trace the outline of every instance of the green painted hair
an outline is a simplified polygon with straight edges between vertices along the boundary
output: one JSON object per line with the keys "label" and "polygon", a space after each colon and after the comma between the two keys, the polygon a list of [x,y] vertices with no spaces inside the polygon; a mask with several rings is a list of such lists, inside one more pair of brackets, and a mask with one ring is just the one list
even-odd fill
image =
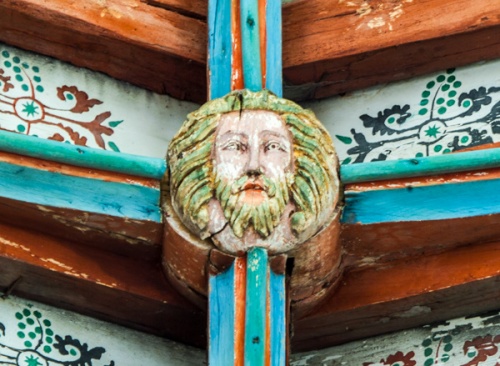
{"label": "green painted hair", "polygon": [[241,90],[208,102],[189,115],[169,146],[167,157],[170,175],[170,189],[173,207],[185,225],[196,232],[200,232],[202,238],[208,237],[207,228],[209,220],[208,203],[214,196],[214,178],[212,152],[218,123],[222,115],[233,111],[250,110],[262,110],[274,112],[282,118],[293,137],[294,179],[290,187],[291,198],[296,206],[296,211],[291,218],[292,229],[297,237],[306,234],[305,240],[316,233],[330,216],[337,202],[339,185],[337,168],[338,164],[332,141],[328,133],[310,110],[304,109],[295,103],[277,96],[266,90],[257,92]]}

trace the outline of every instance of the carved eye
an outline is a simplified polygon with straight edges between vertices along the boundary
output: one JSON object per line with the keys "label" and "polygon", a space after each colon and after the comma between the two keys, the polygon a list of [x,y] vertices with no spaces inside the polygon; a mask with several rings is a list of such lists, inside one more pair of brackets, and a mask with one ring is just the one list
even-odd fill
{"label": "carved eye", "polygon": [[265,151],[274,151],[278,150],[285,151],[284,147],[278,142],[274,141],[269,141],[271,142],[266,143],[265,147]]}
{"label": "carved eye", "polygon": [[228,143],[224,145],[223,149],[225,150],[232,151],[245,151],[246,149],[246,147],[242,142],[238,141],[229,141]]}

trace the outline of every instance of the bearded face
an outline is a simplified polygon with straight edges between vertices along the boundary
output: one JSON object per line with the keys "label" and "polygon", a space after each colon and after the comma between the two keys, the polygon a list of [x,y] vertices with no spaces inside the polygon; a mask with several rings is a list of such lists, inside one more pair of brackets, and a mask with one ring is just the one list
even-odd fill
{"label": "bearded face", "polygon": [[216,177],[216,198],[220,203],[226,219],[229,223],[234,233],[237,237],[241,238],[247,228],[252,227],[263,238],[267,237],[276,227],[279,223],[289,198],[288,186],[285,177],[281,177],[277,179],[271,179],[262,175],[258,176],[252,176],[244,175],[239,179],[232,183],[222,178],[217,174]]}
{"label": "bearded face", "polygon": [[226,114],[221,118],[216,136],[214,155],[216,198],[219,202],[225,217],[236,236],[241,238],[247,229],[252,228],[263,238],[267,238],[278,225],[287,204],[290,200],[288,186],[293,177],[292,170],[291,136],[281,119],[275,113],[264,111],[244,111],[240,113],[236,112]]}

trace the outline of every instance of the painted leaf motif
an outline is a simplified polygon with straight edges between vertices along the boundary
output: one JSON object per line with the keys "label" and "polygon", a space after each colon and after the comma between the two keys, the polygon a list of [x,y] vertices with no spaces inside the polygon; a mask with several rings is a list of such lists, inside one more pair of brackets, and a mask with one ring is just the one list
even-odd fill
{"label": "painted leaf motif", "polygon": [[111,112],[104,112],[95,117],[93,121],[89,123],[89,129],[93,134],[99,147],[105,149],[105,145],[104,141],[102,137],[103,134],[109,136],[110,136],[115,132],[111,128],[102,125],[105,120],[111,116]]}
{"label": "painted leaf motif", "polygon": [[121,124],[123,121],[124,120],[120,120],[118,121],[112,121],[108,123],[110,127],[113,127],[114,128]]}
{"label": "painted leaf motif", "polygon": [[485,87],[479,87],[481,88],[471,90],[469,93],[462,93],[459,97],[458,101],[460,106],[464,106],[467,107],[469,103],[471,104],[465,113],[461,114],[461,116],[469,116],[478,111],[484,106],[491,104],[492,99],[487,91]]}
{"label": "painted leaf motif", "polygon": [[352,139],[352,138],[346,136],[336,135],[335,135],[337,139],[338,139],[345,144],[351,144],[353,140]]}
{"label": "painted leaf motif", "polygon": [[64,101],[69,99],[69,95],[67,93],[71,95],[76,99],[76,103],[74,107],[69,111],[76,113],[83,113],[88,111],[94,106],[98,104],[102,104],[101,100],[93,99],[89,99],[87,92],[80,91],[76,86],[67,86],[57,87],[57,95],[59,99]]}
{"label": "painted leaf motif", "polygon": [[404,123],[411,115],[408,111],[410,107],[409,105],[405,105],[402,107],[399,105],[394,105],[392,108],[384,109],[384,111],[379,111],[376,117],[369,116],[368,114],[364,114],[359,117],[363,121],[363,125],[367,128],[371,128],[373,136],[378,133],[382,135],[388,134],[389,135],[402,132],[402,131],[388,127],[386,121],[389,117],[394,116],[399,116],[398,118],[394,117],[394,122],[400,125]]}
{"label": "painted leaf motif", "polygon": [[3,92],[7,92],[12,88],[15,86],[11,83],[10,82],[11,77],[9,76],[4,76],[4,70],[2,69],[0,69],[0,86],[3,86],[2,89]]}
{"label": "painted leaf motif", "polygon": [[76,360],[62,362],[66,366],[92,366],[92,360],[97,360],[101,359],[102,354],[105,353],[105,349],[102,347],[91,348],[89,351],[87,343],[82,344],[78,339],[73,339],[71,336],[67,335],[64,339],[56,334],[55,338],[57,342],[53,345],[58,350],[60,354],[66,356],[70,354],[70,352],[68,349],[76,348],[79,352],[79,356]]}
{"label": "painted leaf motif", "polygon": [[110,141],[109,140],[108,144],[111,149],[116,152],[120,152],[119,148],[118,147],[114,142]]}
{"label": "painted leaf motif", "polygon": [[388,356],[386,361],[385,359],[385,364],[390,365],[392,365],[397,362],[402,362],[402,366],[416,366],[416,361],[412,358],[416,355],[413,351],[406,353],[408,354],[403,354],[403,352],[399,351],[396,354]]}
{"label": "painted leaf motif", "polygon": [[485,361],[490,357],[496,354],[498,351],[497,343],[500,343],[500,336],[496,336],[486,335],[485,337],[479,336],[475,338],[471,341],[466,341],[463,346],[463,350],[464,354],[468,354],[472,351],[476,351],[476,355],[471,361],[461,366],[475,366]]}
{"label": "painted leaf motif", "polygon": [[3,323],[0,323],[0,332],[4,337],[5,335],[5,327]]}

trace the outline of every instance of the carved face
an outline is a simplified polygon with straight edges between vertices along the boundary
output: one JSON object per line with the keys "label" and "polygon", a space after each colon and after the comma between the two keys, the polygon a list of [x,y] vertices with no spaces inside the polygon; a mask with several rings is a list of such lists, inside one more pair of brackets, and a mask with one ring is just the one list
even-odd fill
{"label": "carved face", "polygon": [[244,188],[249,197],[248,203],[254,200],[257,205],[265,194],[262,184],[262,176],[274,179],[282,179],[286,173],[293,171],[292,158],[292,141],[290,133],[277,114],[267,111],[243,111],[242,113],[234,112],[223,115],[219,123],[219,128],[216,136],[214,152],[215,164],[219,177],[227,182],[233,182],[245,176],[253,183]]}
{"label": "carved face", "polygon": [[233,253],[239,253],[253,246],[265,247],[276,253],[287,251],[310,238],[328,222],[337,204],[339,182],[337,172],[337,161],[331,139],[314,114],[292,102],[278,97],[267,91],[253,92],[244,90],[233,92],[224,97],[210,101],[189,115],[181,129],[172,141],[168,151],[169,181],[172,208],[185,226],[202,239],[211,238],[215,245],[222,247],[222,243],[232,241],[224,250]]}
{"label": "carved face", "polygon": [[251,225],[256,232],[262,237],[267,237],[279,223],[285,207],[289,200],[287,181],[292,177],[293,167],[292,142],[291,134],[279,116],[273,112],[257,110],[227,113],[221,117],[216,135],[213,156],[216,175],[216,196],[222,207],[223,213],[237,237],[242,237],[246,229]]}

